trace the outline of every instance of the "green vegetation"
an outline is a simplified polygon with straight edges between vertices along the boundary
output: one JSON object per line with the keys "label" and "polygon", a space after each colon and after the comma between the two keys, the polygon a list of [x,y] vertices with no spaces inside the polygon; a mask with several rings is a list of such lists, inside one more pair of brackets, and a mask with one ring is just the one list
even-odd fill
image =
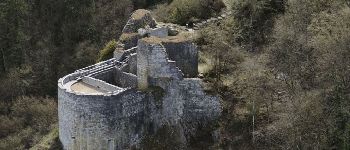
{"label": "green vegetation", "polygon": [[47,134],[53,128],[57,122],[57,79],[81,67],[96,63],[98,50],[102,48],[107,42],[119,36],[124,25],[132,10],[132,0],[102,0],[104,1],[86,0],[79,1],[69,0],[60,1],[52,0],[47,0],[43,1],[39,0],[0,0],[0,7],[0,109],[0,149],[12,150],[13,149],[28,149],[37,144],[43,136]]}
{"label": "green vegetation", "polygon": [[[199,69],[212,92],[218,93],[223,99],[223,112],[219,122],[218,141],[209,147],[210,141],[201,145],[210,129],[203,129],[199,136],[190,142],[190,147],[202,149],[210,147],[226,149],[350,149],[350,143],[350,49],[350,15],[349,0],[228,0],[233,15],[217,24],[198,30],[199,37],[194,41],[200,46],[200,64]],[[42,1],[38,0],[1,0],[0,6],[0,149],[58,149],[59,143],[57,137],[57,104],[56,99],[58,78],[77,69],[111,57],[116,44],[114,38],[119,37],[125,22],[134,8],[151,7],[158,21],[177,23],[183,25],[202,19],[206,19],[219,14],[224,6],[221,0],[84,0],[80,1],[70,0],[61,1],[49,0]],[[180,134],[172,132],[174,127],[165,127],[143,141],[144,148],[165,149],[169,146],[181,149],[183,145],[178,145]],[[165,95],[161,89],[156,88],[151,92],[158,97]],[[124,36],[125,40],[132,36]]]}
{"label": "green vegetation", "polygon": [[111,40],[113,41],[108,42],[105,47],[101,50],[100,49],[99,55],[97,61],[98,62],[99,62],[109,59],[113,57],[113,53],[116,48],[117,48],[117,44],[118,44],[116,40]]}
{"label": "green vegetation", "polygon": [[196,20],[201,19],[205,19],[209,18],[214,15],[220,13],[221,9],[225,6],[221,0],[173,0],[172,3],[168,4],[169,3],[158,5],[154,12],[157,17],[155,18],[160,21],[166,22],[177,23],[175,24],[185,25],[186,23],[190,23]]}
{"label": "green vegetation", "polygon": [[42,149],[49,150],[57,150],[62,149],[62,147],[59,140],[59,132],[58,128],[54,128],[50,133],[44,136],[38,144],[33,147],[29,149],[32,150],[44,150]]}
{"label": "green vegetation", "polygon": [[233,0],[231,6],[232,4],[232,9],[233,13],[234,21],[232,22],[231,33],[234,34],[234,39],[231,41],[237,43],[249,49],[252,45],[252,50],[256,50],[261,45],[266,43],[273,27],[274,21],[274,17],[286,11],[284,6],[286,0]]}
{"label": "green vegetation", "polygon": [[[344,0],[282,0],[250,0],[248,1],[232,1],[233,17],[226,20],[219,26],[208,27],[200,31],[200,37],[197,42],[201,48],[201,68],[206,80],[211,82],[213,87],[223,98],[224,109],[222,118],[220,122],[222,137],[216,146],[227,149],[349,149],[350,141],[349,127],[350,93],[350,80],[349,76],[350,52],[349,48],[350,32],[350,10],[348,1]],[[225,60],[229,60],[228,66]]]}
{"label": "green vegetation", "polygon": [[16,149],[27,149],[33,146],[41,140],[42,136],[47,134],[51,129],[55,128],[54,122],[57,122],[57,104],[53,99],[37,97],[19,97],[13,102],[12,106],[8,106],[9,104],[1,101],[0,106],[2,111],[0,115],[0,149],[9,149],[7,150]]}
{"label": "green vegetation", "polygon": [[132,0],[133,3],[136,8],[144,8],[151,7],[156,4],[161,3],[170,3],[174,0]]}

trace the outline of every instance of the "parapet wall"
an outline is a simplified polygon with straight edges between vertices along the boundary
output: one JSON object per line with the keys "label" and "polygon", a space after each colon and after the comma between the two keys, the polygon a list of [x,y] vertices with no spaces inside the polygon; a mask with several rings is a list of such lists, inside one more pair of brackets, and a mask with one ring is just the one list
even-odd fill
{"label": "parapet wall", "polygon": [[150,78],[169,78],[182,79],[183,77],[183,75],[181,71],[177,67],[175,62],[169,60],[167,54],[163,45],[159,44],[152,44],[150,45],[149,46],[149,52],[150,52],[148,57],[149,61],[149,66],[147,66],[149,69],[149,74],[148,74]]}
{"label": "parapet wall", "polygon": [[176,65],[174,61],[169,60],[165,49],[162,44],[158,41],[153,41],[159,39],[147,38],[138,41],[137,60],[137,66],[138,86],[140,89],[144,89],[151,85],[150,84],[150,80],[160,78],[168,78],[173,79],[180,80],[184,77],[181,71]]}
{"label": "parapet wall", "polygon": [[[131,145],[138,145],[141,139],[140,135],[145,131],[144,127],[138,125],[145,124],[145,109],[147,102],[146,94],[139,92],[134,89],[129,89],[121,88],[105,82],[111,80],[114,82],[115,71],[122,63],[115,62],[115,58],[79,70],[60,79],[58,83],[58,107],[59,117],[60,139],[65,149],[69,150],[88,149],[94,150],[97,149],[123,149],[127,148]],[[82,82],[99,89],[112,92],[101,94],[76,92],[71,89],[71,85],[78,82]],[[132,87],[136,87],[136,76],[131,74],[127,76],[123,74],[124,80],[128,78],[130,82],[124,83]]]}
{"label": "parapet wall", "polygon": [[176,66],[178,66],[183,73],[185,78],[186,77],[197,77],[198,73],[198,51],[196,46],[190,41],[181,41],[183,42],[175,41],[164,41],[162,43],[165,48],[170,60],[172,60],[176,62]]}
{"label": "parapet wall", "polygon": [[104,81],[90,77],[86,76],[82,78],[82,82],[87,83],[87,84],[100,89],[106,91],[113,91],[113,93],[118,93],[123,90],[125,89],[118,87],[111,84],[107,83]]}
{"label": "parapet wall", "polygon": [[121,87],[128,88],[136,88],[137,86],[137,76],[133,74],[124,72],[118,68],[116,68],[115,73],[115,77],[114,79],[116,84]]}

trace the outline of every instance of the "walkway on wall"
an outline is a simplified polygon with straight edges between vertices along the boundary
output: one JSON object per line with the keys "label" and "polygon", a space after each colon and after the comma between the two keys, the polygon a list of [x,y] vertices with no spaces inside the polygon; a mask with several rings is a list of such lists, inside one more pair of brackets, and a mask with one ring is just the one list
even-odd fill
{"label": "walkway on wall", "polygon": [[[102,95],[110,93],[116,91],[110,90],[110,91],[102,87],[96,86],[94,84],[90,84],[82,81],[84,80],[81,79],[88,77],[86,78],[91,78],[97,80],[96,77],[107,72],[108,72],[116,67],[120,68],[121,67],[128,61],[129,57],[125,56],[122,60],[118,60],[114,58],[104,61],[98,63],[78,70],[74,73],[76,73],[80,75],[74,80],[67,83],[66,84],[72,91],[81,93]],[[104,83],[107,84],[107,87],[109,83]],[[109,86],[113,86],[114,85],[109,85]],[[101,80],[101,82],[105,82],[103,81]]]}

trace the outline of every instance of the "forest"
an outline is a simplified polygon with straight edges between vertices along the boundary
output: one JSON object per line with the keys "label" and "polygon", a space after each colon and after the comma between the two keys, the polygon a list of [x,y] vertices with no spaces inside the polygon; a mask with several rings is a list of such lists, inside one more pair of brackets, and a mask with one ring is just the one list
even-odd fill
{"label": "forest", "polygon": [[[118,39],[127,20],[134,10],[141,8],[150,10],[158,21],[183,25],[217,16],[224,11],[232,11],[231,15],[217,24],[211,24],[196,31],[198,36],[193,40],[199,47],[199,70],[212,91],[221,96],[223,108],[222,117],[214,124],[219,130],[217,141],[207,141],[205,133],[191,143],[190,149],[345,149],[350,149],[350,0],[78,0],[0,0],[0,149],[8,150],[17,149],[61,149],[58,138],[57,111],[57,79],[75,70],[95,63],[110,57],[105,51],[112,48],[113,42]],[[153,149],[174,149],[174,147],[164,147],[160,146]],[[162,138],[159,138],[157,143],[163,143]]]}

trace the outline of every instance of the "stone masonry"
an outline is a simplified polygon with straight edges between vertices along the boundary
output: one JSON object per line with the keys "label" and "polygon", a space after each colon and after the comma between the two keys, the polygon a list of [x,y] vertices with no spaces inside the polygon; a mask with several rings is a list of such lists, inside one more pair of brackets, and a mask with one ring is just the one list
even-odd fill
{"label": "stone masonry", "polygon": [[189,136],[196,131],[196,124],[205,124],[218,119],[221,113],[220,98],[215,95],[210,95],[204,92],[202,79],[197,78],[198,70],[198,54],[197,47],[189,40],[180,36],[169,37],[169,29],[163,26],[158,26],[156,21],[151,16],[149,11],[143,10],[137,10],[131,17],[124,29],[122,34],[133,35],[133,38],[120,40],[120,44],[114,54],[114,58],[80,69],[60,79],[58,83],[59,138],[65,150],[115,150],[135,148],[141,148],[141,143],[147,136],[152,135],[165,126],[176,127],[183,145],[187,144]]}

